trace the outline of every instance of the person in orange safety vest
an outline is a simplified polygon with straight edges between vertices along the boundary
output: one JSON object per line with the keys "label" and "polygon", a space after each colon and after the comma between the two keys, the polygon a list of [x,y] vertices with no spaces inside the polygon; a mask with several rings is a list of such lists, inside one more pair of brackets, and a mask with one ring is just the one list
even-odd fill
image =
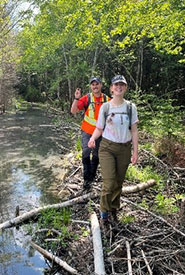
{"label": "person in orange safety vest", "polygon": [[100,108],[103,103],[109,101],[110,99],[108,96],[101,92],[102,86],[102,80],[98,77],[92,77],[90,80],[90,84],[91,92],[85,96],[81,96],[81,88],[76,88],[74,100],[71,107],[71,114],[75,114],[81,110],[84,110],[84,118],[81,125],[81,135],[82,153],[83,175],[84,180],[83,187],[85,189],[89,189],[93,180],[95,179],[97,169],[99,162],[98,153],[99,145],[102,137],[96,140],[96,147],[92,149],[88,147],[88,143],[96,127],[96,123],[98,118]]}

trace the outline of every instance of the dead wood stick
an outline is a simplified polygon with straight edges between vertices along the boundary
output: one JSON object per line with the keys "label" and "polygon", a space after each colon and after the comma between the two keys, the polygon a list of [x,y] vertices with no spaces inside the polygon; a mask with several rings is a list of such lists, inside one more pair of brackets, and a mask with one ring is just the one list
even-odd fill
{"label": "dead wood stick", "polygon": [[101,234],[100,228],[97,216],[95,213],[93,213],[90,218],[91,220],[91,224],[93,239],[94,257],[95,274],[100,275],[105,275],[105,268],[104,264],[103,251],[102,245]]}
{"label": "dead wood stick", "polygon": [[52,238],[47,238],[43,240],[46,242],[56,242],[60,243],[62,241],[60,239]]}
{"label": "dead wood stick", "polygon": [[68,189],[71,193],[76,194],[76,192],[68,186],[67,187]]}
{"label": "dead wood stick", "polygon": [[79,223],[83,224],[90,225],[90,222],[81,220],[73,220],[72,218],[71,222],[74,223]]}
{"label": "dead wood stick", "polygon": [[168,170],[173,172],[175,176],[179,177],[177,176],[180,176],[174,171],[175,170],[171,168],[173,167],[168,167],[168,165],[166,164],[161,160],[150,152],[144,149],[141,149],[141,151],[145,152],[145,153],[153,158],[159,162]]}
{"label": "dead wood stick", "polygon": [[80,171],[81,166],[80,166],[76,169],[74,169],[76,170],[72,172],[68,177],[68,179],[72,177],[72,176],[78,172],[79,169]]}
{"label": "dead wood stick", "polygon": [[107,253],[108,256],[111,256],[115,251],[121,247],[121,245],[119,243],[114,249]]}
{"label": "dead wood stick", "polygon": [[170,227],[176,232],[183,236],[184,237],[185,237],[185,233],[184,233],[165,220],[165,219],[160,216],[159,216],[148,210],[138,205],[127,199],[125,199],[121,198],[121,201],[124,202],[134,205],[135,207],[147,213],[160,220],[164,223],[168,225]]}
{"label": "dead wood stick", "polygon": [[[156,183],[157,182],[153,179],[151,179],[146,182],[140,183],[135,185],[127,186],[123,186],[122,189],[122,194],[126,194],[138,192],[145,189],[149,188],[155,185]],[[96,186],[95,185],[94,189],[100,190],[100,188]]]}
{"label": "dead wood stick", "polygon": [[39,214],[40,214],[41,211],[49,209],[59,209],[65,207],[71,206],[75,204],[75,203],[79,203],[85,200],[86,199],[95,197],[97,195],[93,192],[92,192],[76,198],[75,198],[71,200],[60,203],[37,208],[23,214],[17,217],[0,224],[0,230],[14,226],[19,224]]}
{"label": "dead wood stick", "polygon": [[150,275],[153,275],[153,273],[150,267],[144,252],[145,251],[141,250],[143,258],[147,267],[148,271]]}
{"label": "dead wood stick", "polygon": [[70,187],[71,189],[75,189],[78,190],[82,188],[78,185],[80,184],[73,184],[75,183],[71,184],[68,184],[67,182],[67,187]]}
{"label": "dead wood stick", "polygon": [[161,160],[153,154],[150,152],[144,149],[142,149],[140,150],[146,153],[146,154],[151,156],[153,158],[159,162],[169,170],[169,169],[168,165]]}
{"label": "dead wood stick", "polygon": [[185,199],[184,197],[181,201],[180,211],[179,216],[179,221],[180,225],[184,226],[185,224]]}
{"label": "dead wood stick", "polygon": [[42,248],[33,242],[31,240],[31,243],[32,247],[36,249],[38,251],[46,258],[52,261],[53,261],[63,268],[67,271],[72,274],[74,274],[78,275],[79,273],[65,262],[65,261],[62,260],[58,257],[53,255],[53,254]]}
{"label": "dead wood stick", "polygon": [[132,271],[131,258],[130,245],[128,241],[126,241],[127,254],[128,268],[128,274],[131,275],[133,274]]}
{"label": "dead wood stick", "polygon": [[185,168],[181,167],[180,167],[174,166],[176,167],[172,167],[175,169],[181,171],[185,171]]}
{"label": "dead wood stick", "polygon": [[60,235],[63,233],[55,229],[42,228],[44,229],[40,229],[36,231],[35,230],[35,234],[42,233],[46,233],[51,232],[56,234],[60,236]]}
{"label": "dead wood stick", "polygon": [[153,179],[149,180],[147,182],[141,183],[135,185],[129,186],[125,186],[122,188],[122,192],[123,194],[127,194],[137,192],[151,187],[155,185],[156,183],[157,182]]}

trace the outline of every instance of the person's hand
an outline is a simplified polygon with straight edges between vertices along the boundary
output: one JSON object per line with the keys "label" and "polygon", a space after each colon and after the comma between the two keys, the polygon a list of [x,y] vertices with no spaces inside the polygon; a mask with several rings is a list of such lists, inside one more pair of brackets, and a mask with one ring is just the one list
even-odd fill
{"label": "person's hand", "polygon": [[75,92],[75,98],[79,99],[81,96],[81,89],[79,88],[77,88]]}
{"label": "person's hand", "polygon": [[88,147],[91,148],[95,148],[96,146],[94,138],[91,137],[88,143]]}
{"label": "person's hand", "polygon": [[137,162],[138,158],[138,153],[136,152],[135,154],[134,151],[131,159],[132,166],[133,164],[134,166]]}

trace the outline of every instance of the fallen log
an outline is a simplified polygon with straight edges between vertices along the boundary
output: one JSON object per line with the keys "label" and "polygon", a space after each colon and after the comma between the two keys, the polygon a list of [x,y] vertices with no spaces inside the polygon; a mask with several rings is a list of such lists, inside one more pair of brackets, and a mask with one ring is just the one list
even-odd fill
{"label": "fallen log", "polygon": [[104,264],[103,251],[102,245],[101,234],[100,228],[98,220],[96,213],[93,213],[90,218],[91,222],[92,233],[93,237],[94,258],[95,274],[100,275],[105,275],[105,268]]}
{"label": "fallen log", "polygon": [[79,203],[87,199],[97,196],[94,192],[92,192],[76,198],[75,198],[71,200],[60,203],[37,208],[32,210],[12,219],[0,224],[0,230],[5,229],[10,227],[15,226],[32,218],[39,214],[41,213],[39,212],[49,209],[59,209],[65,207],[71,206],[75,204],[75,203]]}
{"label": "fallen log", "polygon": [[[125,194],[135,193],[149,188],[157,184],[155,180],[153,179],[151,179],[146,182],[141,183],[133,185],[127,186],[123,186],[122,188],[122,192],[123,196]],[[95,189],[100,190],[100,188],[96,186]]]}
{"label": "fallen log", "polygon": [[132,270],[131,257],[130,245],[128,241],[126,241],[127,256],[128,270],[128,274],[131,275],[133,274]]}
{"label": "fallen log", "polygon": [[[86,199],[95,197],[98,195],[93,192],[92,192],[79,197],[75,198],[69,201],[63,202],[64,203],[55,204],[37,208],[23,214],[19,216],[0,224],[0,230],[14,226],[15,226],[21,223],[30,219],[39,214],[40,214],[41,211],[49,209],[58,209],[64,207],[70,206],[75,204],[81,202]],[[149,181],[135,185],[130,186],[126,186],[122,188],[122,194],[127,194],[137,192],[151,187],[156,184],[155,180],[151,179]]]}
{"label": "fallen log", "polygon": [[138,192],[151,187],[155,185],[156,183],[157,182],[153,179],[149,180],[147,182],[141,183],[135,185],[127,186],[123,186],[122,190],[122,194],[126,194]]}
{"label": "fallen log", "polygon": [[153,275],[153,273],[150,267],[144,252],[145,251],[141,250],[142,255],[148,270],[149,274],[149,275]]}
{"label": "fallen log", "polygon": [[31,242],[32,247],[36,249],[38,251],[46,258],[51,261],[53,261],[63,268],[67,271],[72,274],[79,275],[79,273],[75,269],[70,266],[64,261],[60,259],[60,258],[56,256],[44,249],[39,246],[33,242],[31,240],[30,244]]}

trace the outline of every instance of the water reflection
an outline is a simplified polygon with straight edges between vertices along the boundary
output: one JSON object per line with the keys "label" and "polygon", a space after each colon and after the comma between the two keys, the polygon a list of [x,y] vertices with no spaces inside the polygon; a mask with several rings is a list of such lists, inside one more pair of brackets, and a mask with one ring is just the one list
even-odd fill
{"label": "water reflection", "polygon": [[[15,216],[15,209],[18,204],[21,212],[22,213],[44,204],[54,203],[57,199],[47,192],[48,188],[54,180],[50,166],[46,165],[46,160],[53,156],[58,156],[58,148],[55,143],[55,131],[50,118],[41,110],[36,108],[22,113],[8,115],[0,117],[0,223]],[[28,242],[28,237],[25,232],[24,226],[20,226],[19,230],[13,228],[6,230],[0,236],[0,274],[29,274],[44,274],[45,261],[40,254],[31,249]],[[62,144],[62,139],[58,139]]]}
{"label": "water reflection", "polygon": [[[28,275],[29,274],[43,274],[45,265],[45,262],[43,258],[39,253],[27,250],[26,247],[26,243],[23,245],[22,241],[20,241],[23,236],[24,236],[24,232],[18,231],[16,231],[15,227],[14,229],[10,229],[3,233],[3,234],[0,238],[0,274],[24,274]],[[29,247],[29,245],[27,242],[27,247]]]}

